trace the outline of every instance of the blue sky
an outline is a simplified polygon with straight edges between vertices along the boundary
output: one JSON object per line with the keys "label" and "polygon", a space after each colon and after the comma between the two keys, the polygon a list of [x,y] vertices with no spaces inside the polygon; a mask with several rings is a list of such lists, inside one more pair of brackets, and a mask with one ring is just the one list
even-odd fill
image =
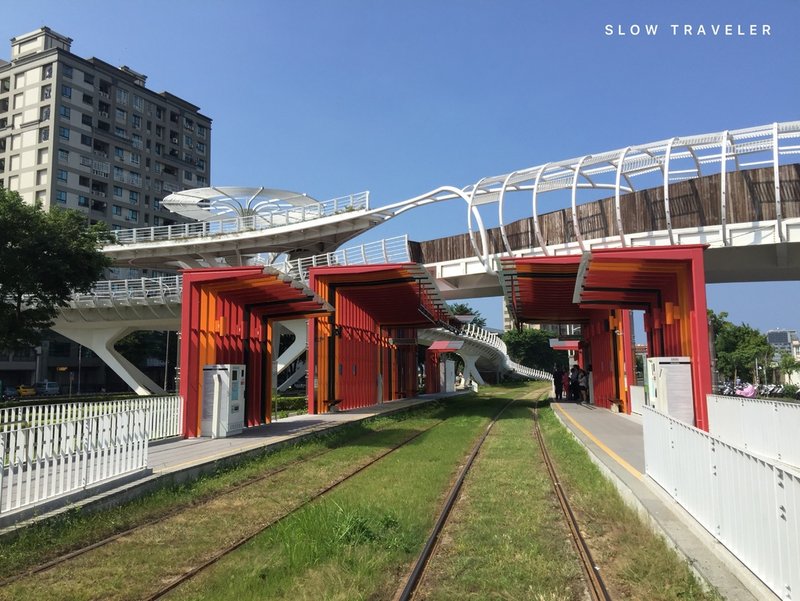
{"label": "blue sky", "polygon": [[[373,204],[386,204],[412,197],[444,184],[461,187],[488,176],[538,164],[675,136],[732,129],[799,118],[800,78],[794,77],[800,52],[800,4],[797,0],[673,2],[507,1],[230,1],[141,0],[137,2],[27,0],[1,12],[0,37],[6,40],[44,25],[72,38],[74,53],[130,67],[149,76],[148,88],[166,90],[197,104],[212,119],[212,184],[261,185],[307,192],[319,200],[370,189]],[[709,305],[763,330],[774,327],[800,328],[796,308],[800,282],[708,286]],[[417,241],[466,231],[466,213],[460,204],[410,212],[362,238],[366,240],[406,233]],[[670,25],[720,24],[770,25],[771,36],[700,37],[671,34]],[[605,26],[633,25],[658,24],[657,36],[605,35]],[[494,327],[500,325],[500,300],[474,302]],[[0,58],[10,57],[7,43]]]}

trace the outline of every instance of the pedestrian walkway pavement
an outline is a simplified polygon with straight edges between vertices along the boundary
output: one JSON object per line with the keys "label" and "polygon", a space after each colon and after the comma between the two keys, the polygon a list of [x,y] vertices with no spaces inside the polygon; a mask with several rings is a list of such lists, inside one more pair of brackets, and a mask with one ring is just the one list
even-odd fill
{"label": "pedestrian walkway pavement", "polygon": [[250,454],[259,453],[268,448],[275,448],[343,425],[397,412],[442,398],[464,393],[458,392],[435,394],[392,401],[352,410],[313,415],[304,414],[288,417],[261,426],[245,429],[242,434],[226,438],[213,439],[206,437],[182,439],[178,438],[151,443],[148,452],[148,471],[111,481],[104,486],[85,491],[83,498],[76,498],[75,494],[47,501],[40,505],[26,508],[14,516],[8,515],[6,523],[14,522],[0,529],[0,535],[75,508],[97,510],[127,501],[170,483],[181,483],[238,461]]}
{"label": "pedestrian walkway pavement", "polygon": [[591,458],[617,487],[626,503],[636,509],[642,518],[674,548],[687,559],[692,570],[726,599],[733,601],[771,600],[778,598],[732,554],[697,522],[654,481],[646,476],[642,421],[640,416],[620,414],[591,405],[569,402],[553,402],[551,406],[559,419],[587,449]]}

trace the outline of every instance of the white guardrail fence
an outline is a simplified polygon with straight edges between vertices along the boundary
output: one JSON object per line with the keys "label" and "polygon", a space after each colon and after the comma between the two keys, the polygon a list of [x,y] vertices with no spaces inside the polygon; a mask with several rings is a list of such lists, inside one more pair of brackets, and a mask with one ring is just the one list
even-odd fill
{"label": "white guardrail fence", "polygon": [[145,469],[147,464],[148,441],[147,432],[147,410],[135,409],[79,419],[70,419],[28,427],[10,429],[0,433],[0,515],[40,503],[52,498],[89,487],[111,479]]}
{"label": "white guardrail fence", "polygon": [[147,412],[146,430],[150,441],[182,435],[183,407],[180,396],[168,396],[164,397],[150,397],[91,402],[74,402],[19,406],[0,409],[0,433],[22,428],[43,426],[84,419],[127,411],[142,410]]}
{"label": "white guardrail fence", "polygon": [[[796,599],[800,586],[800,469],[744,450],[717,437],[645,406],[643,416],[646,473],[693,516],[701,525],[737,557],[781,599]],[[759,422],[751,422],[747,429],[759,428]],[[762,407],[762,411],[769,412],[770,407]]]}
{"label": "white guardrail fence", "polygon": [[294,207],[279,211],[265,212],[248,216],[195,222],[166,226],[120,230],[112,232],[115,244],[130,244],[169,241],[191,238],[199,238],[262,230],[310,221],[339,214],[367,209],[369,205],[369,192],[362,192],[306,206]]}
{"label": "white guardrail fence", "polygon": [[720,438],[728,443],[752,453],[789,464],[800,470],[800,403],[796,403],[728,396],[708,395],[708,406],[709,433]]}

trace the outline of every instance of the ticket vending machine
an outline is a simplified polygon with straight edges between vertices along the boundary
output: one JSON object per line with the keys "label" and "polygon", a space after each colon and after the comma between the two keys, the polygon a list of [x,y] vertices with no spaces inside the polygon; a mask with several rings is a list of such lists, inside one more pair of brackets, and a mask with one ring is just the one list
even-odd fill
{"label": "ticket vending machine", "polygon": [[219,365],[208,365],[203,368],[203,397],[201,427],[201,436],[209,436],[213,438],[223,438],[241,433],[244,426],[245,388],[245,366],[238,364],[223,364]]}

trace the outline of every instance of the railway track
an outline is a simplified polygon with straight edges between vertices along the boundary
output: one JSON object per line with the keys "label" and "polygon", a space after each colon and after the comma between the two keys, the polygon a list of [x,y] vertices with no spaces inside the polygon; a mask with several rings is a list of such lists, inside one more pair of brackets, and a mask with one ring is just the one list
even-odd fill
{"label": "railway track", "polygon": [[[137,524],[129,528],[115,533],[83,547],[70,551],[37,566],[24,570],[17,574],[0,580],[0,588],[17,581],[49,570],[92,551],[106,546],[117,540],[135,533],[145,528],[159,524],[187,510],[189,506],[183,505],[149,520]],[[227,488],[202,500],[199,505],[208,504],[219,499],[257,485],[288,470],[320,458],[340,448],[338,445],[298,459],[293,460],[282,466],[268,471],[262,474]],[[402,444],[406,443],[432,428],[440,424],[443,420],[422,431]]]}
{"label": "railway track", "polygon": [[[539,428],[538,399],[534,407],[534,419],[533,434],[537,441],[551,482],[569,530],[571,538],[575,546],[589,594],[592,601],[613,601],[603,581],[598,567],[594,561],[563,489]],[[493,426],[503,413],[514,401],[512,400],[496,415],[474,447],[453,486],[429,537],[400,593],[394,597],[394,601],[412,601],[424,577],[425,571],[434,553],[442,532],[458,499],[464,481]]]}
{"label": "railway track", "polygon": [[573,542],[576,549],[587,586],[592,601],[613,601],[601,576],[599,568],[593,559],[586,541],[581,532],[576,518],[560,482],[556,471],[544,441],[539,425],[538,401],[534,408],[534,435],[538,443],[557,498],[565,518]]}
{"label": "railway track", "polygon": [[146,601],[154,601],[163,597],[171,591],[190,580],[265,531],[283,521],[350,479],[363,472],[380,461],[387,456],[395,452],[446,421],[442,419],[401,442],[391,447],[355,470],[343,476],[316,493],[305,501],[266,523],[256,530],[242,537],[233,543],[221,549],[210,558],[188,570],[151,595],[145,597]]}

